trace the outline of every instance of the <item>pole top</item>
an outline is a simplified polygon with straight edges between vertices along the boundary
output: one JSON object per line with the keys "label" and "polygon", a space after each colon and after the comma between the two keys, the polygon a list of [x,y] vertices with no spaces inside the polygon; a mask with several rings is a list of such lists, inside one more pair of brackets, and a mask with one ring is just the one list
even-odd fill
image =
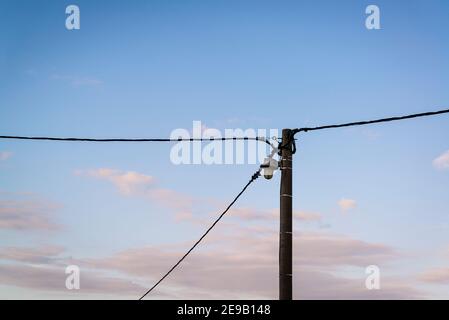
{"label": "pole top", "polygon": [[296,145],[294,135],[295,137],[296,131],[288,128],[284,128],[282,131],[282,139],[278,146],[279,152],[280,156],[281,155],[283,150],[287,150],[292,154],[296,153]]}

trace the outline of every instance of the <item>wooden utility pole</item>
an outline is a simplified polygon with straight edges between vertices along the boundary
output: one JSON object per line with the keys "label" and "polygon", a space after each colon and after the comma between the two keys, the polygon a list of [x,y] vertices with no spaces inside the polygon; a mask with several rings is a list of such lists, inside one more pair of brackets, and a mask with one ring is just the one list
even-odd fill
{"label": "wooden utility pole", "polygon": [[291,129],[283,129],[282,134],[282,144],[280,164],[281,172],[280,201],[280,232],[279,255],[279,300],[292,300],[292,216],[292,161],[293,151],[292,153],[294,139]]}

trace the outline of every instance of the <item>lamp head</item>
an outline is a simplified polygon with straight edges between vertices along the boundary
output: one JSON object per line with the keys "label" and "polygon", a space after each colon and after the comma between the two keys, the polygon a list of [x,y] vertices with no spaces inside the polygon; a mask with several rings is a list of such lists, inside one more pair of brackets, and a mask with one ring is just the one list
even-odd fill
{"label": "lamp head", "polygon": [[278,169],[278,162],[275,160],[271,158],[267,158],[261,166],[261,167],[263,170],[263,174],[264,178],[268,180],[272,179],[273,176],[275,171]]}

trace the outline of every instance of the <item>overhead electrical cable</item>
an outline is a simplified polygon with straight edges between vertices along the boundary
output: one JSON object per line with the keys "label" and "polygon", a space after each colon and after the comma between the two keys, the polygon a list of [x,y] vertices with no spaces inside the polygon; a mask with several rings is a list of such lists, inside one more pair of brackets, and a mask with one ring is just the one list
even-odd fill
{"label": "overhead electrical cable", "polygon": [[420,113],[401,116],[393,117],[364,121],[353,122],[340,124],[327,125],[315,127],[305,127],[294,129],[294,133],[313,131],[319,130],[339,128],[355,126],[358,126],[374,124],[388,122],[404,120],[422,117],[425,117],[449,113],[449,109],[445,109],[443,110]]}
{"label": "overhead electrical cable", "polygon": [[207,235],[217,224],[230,209],[251,184],[260,176],[261,168],[254,173],[251,178],[248,182],[233,200],[212,224],[194,244],[162,277],[138,300],[141,300],[147,295],[151,292],[173,271],[177,268],[180,264],[197,246]]}

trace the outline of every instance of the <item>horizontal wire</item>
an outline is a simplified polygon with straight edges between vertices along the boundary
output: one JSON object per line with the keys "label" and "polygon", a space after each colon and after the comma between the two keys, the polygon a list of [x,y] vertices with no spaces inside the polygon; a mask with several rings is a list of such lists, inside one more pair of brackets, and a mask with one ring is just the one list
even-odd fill
{"label": "horizontal wire", "polygon": [[30,140],[53,141],[80,142],[184,142],[182,141],[191,142],[202,142],[225,141],[260,141],[265,143],[269,145],[273,148],[276,148],[276,146],[270,142],[269,138],[263,137],[224,137],[218,138],[214,137],[206,138],[135,138],[137,139],[129,138],[84,138],[62,137],[29,136],[19,136],[1,135],[0,139],[21,140]]}
{"label": "horizontal wire", "polygon": [[[203,142],[208,141],[249,140],[262,141],[274,148],[277,147],[265,137],[227,137],[217,138],[213,137],[209,138],[142,138],[135,139],[117,138],[108,139],[88,138],[70,138],[54,137],[32,136],[17,136],[1,135],[0,139],[31,140],[63,141],[74,142],[178,142],[187,141],[191,142],[198,141]],[[307,127],[297,128],[292,130],[294,134],[301,132],[304,132],[345,127],[366,125],[387,122],[403,120],[449,113],[449,109],[439,110],[440,111],[427,112],[395,117],[377,119],[375,120],[362,121],[339,124],[328,125],[313,127]]]}

